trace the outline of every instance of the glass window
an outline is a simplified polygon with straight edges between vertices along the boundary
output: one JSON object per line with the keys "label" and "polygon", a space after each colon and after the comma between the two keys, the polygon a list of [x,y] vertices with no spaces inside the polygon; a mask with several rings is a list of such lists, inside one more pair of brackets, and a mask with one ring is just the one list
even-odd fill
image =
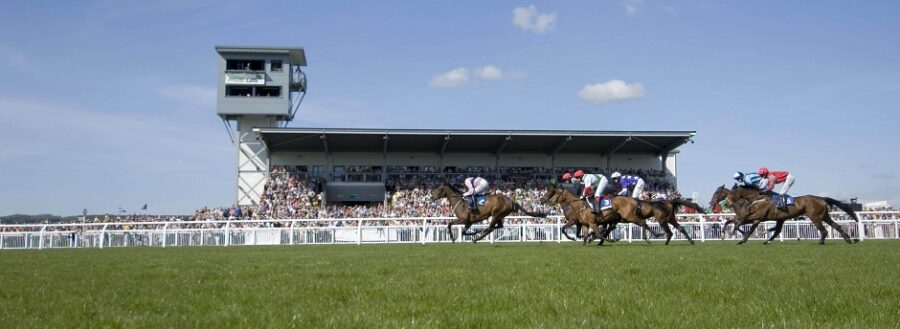
{"label": "glass window", "polygon": [[271,71],[276,72],[281,72],[282,70],[282,61],[280,60],[272,60],[271,63]]}

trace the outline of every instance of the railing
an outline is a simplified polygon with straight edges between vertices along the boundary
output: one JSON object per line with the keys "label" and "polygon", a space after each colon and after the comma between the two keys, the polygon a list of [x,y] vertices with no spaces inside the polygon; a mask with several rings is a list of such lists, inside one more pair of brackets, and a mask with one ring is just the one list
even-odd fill
{"label": "railing", "polygon": [[[220,221],[118,223],[0,225],[0,250],[11,249],[144,247],[276,245],[407,243],[411,244],[444,243],[452,242],[446,224],[450,217],[426,218],[379,218],[248,220]],[[482,241],[489,243],[514,242],[560,242],[569,241],[561,234],[562,218],[557,215],[546,220],[512,215],[504,227],[496,230]],[[831,213],[838,223],[852,237],[862,239],[900,239],[900,212],[859,212],[860,218],[872,218],[859,221],[843,220],[843,213]],[[680,223],[694,240],[703,241],[740,238],[722,231],[722,220],[731,218],[732,214],[699,215],[695,214],[679,214],[687,220]],[[819,239],[819,232],[809,220],[785,222],[779,241],[794,239]],[[641,228],[631,224],[619,224],[613,235],[626,242],[641,241],[644,233]],[[765,222],[758,227],[750,239],[765,239],[769,234],[768,229],[774,226],[774,222]],[[474,235],[462,235],[463,226],[457,224],[453,229],[458,242],[471,242]],[[829,239],[840,239],[835,231],[826,225]],[[658,223],[650,222],[651,231],[663,233]],[[481,232],[487,225],[472,225],[470,231]],[[674,230],[673,240],[685,240],[683,234]],[[397,225],[385,225],[394,221],[405,222]],[[570,228],[569,235],[574,236],[574,229]],[[509,222],[527,222],[514,225]]]}

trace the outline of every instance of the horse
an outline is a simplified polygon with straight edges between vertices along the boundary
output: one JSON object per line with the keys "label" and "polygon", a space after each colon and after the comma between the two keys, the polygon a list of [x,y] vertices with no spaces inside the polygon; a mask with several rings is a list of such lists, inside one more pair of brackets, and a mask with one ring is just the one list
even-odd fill
{"label": "horse", "polygon": [[702,207],[695,203],[680,199],[676,199],[674,200],[670,200],[652,201],[663,206],[656,208],[664,211],[661,213],[654,213],[653,217],[657,220],[664,231],[666,236],[666,241],[665,245],[668,245],[673,235],[673,234],[669,227],[671,225],[681,232],[692,245],[694,242],[683,226],[678,223],[676,215],[680,206],[691,208],[702,214],[706,214]]}
{"label": "horse", "polygon": [[453,235],[452,226],[456,224],[464,224],[463,235],[469,235],[475,233],[467,233],[469,228],[475,223],[480,222],[490,217],[491,220],[487,228],[478,236],[472,241],[474,243],[482,239],[492,232],[494,229],[503,227],[503,219],[511,213],[515,211],[520,211],[532,217],[546,218],[548,215],[537,212],[531,212],[525,209],[520,205],[505,195],[493,194],[488,195],[484,205],[477,206],[477,210],[473,212],[469,207],[462,196],[462,192],[448,184],[444,183],[433,190],[432,197],[435,200],[446,198],[449,200],[451,208],[457,219],[453,220],[448,223],[448,229],[452,242],[455,242],[455,236]]}
{"label": "horse", "polygon": [[780,233],[785,221],[799,217],[804,216],[811,220],[820,233],[819,245],[824,245],[827,234],[823,222],[835,229],[848,244],[856,243],[860,239],[853,239],[836,223],[832,220],[829,212],[830,206],[835,206],[845,212],[858,222],[858,216],[849,205],[831,198],[808,195],[794,197],[795,203],[783,209],[777,207],[766,194],[758,190],[734,186],[730,190],[721,185],[714,193],[710,201],[711,207],[723,200],[735,210],[735,217],[724,224],[723,231],[730,224],[735,225],[735,230],[739,231],[737,227],[749,223],[753,223],[747,232],[741,231],[743,238],[738,244],[746,243],[759,224],[766,221],[776,221],[776,226],[769,230],[774,234],[763,243],[769,245]]}
{"label": "horse", "polygon": [[[579,219],[580,222],[589,226],[592,232],[585,236],[587,243],[591,243],[596,237],[602,241],[597,245],[602,245],[615,226],[620,222],[625,222],[635,224],[643,228],[645,232],[651,233],[654,237],[658,237],[662,235],[651,231],[645,219],[653,216],[645,214],[653,214],[657,206],[648,202],[642,202],[640,208],[636,199],[629,197],[614,197],[611,199],[612,207],[596,213],[592,212],[585,201],[580,199],[567,190],[558,188],[548,190],[542,199],[550,202],[568,205],[573,208],[585,209],[587,210],[580,210]],[[650,242],[647,234],[643,234],[643,238],[649,244]],[[589,212],[595,218],[592,222],[590,216],[586,215]],[[604,224],[604,230],[599,228],[598,224]],[[640,213],[636,210],[641,209]]]}
{"label": "horse", "polygon": [[[565,222],[561,229],[562,234],[572,241],[577,241],[567,234],[566,229],[574,225],[576,226],[576,237],[583,239],[583,245],[588,244],[588,234],[595,234],[599,237],[600,231],[594,231],[597,227],[596,223],[599,222],[597,218],[598,214],[592,213],[591,210],[584,201],[577,198],[566,190],[559,188],[550,188],[541,198],[541,202],[558,204],[563,206]],[[583,235],[581,233],[582,227],[586,227],[589,232]],[[604,227],[604,231],[608,228]],[[570,197],[565,195],[566,194],[570,195]]]}

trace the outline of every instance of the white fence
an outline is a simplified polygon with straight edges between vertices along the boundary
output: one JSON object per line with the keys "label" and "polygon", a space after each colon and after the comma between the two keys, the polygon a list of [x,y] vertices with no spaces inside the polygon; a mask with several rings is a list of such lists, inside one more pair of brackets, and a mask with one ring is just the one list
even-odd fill
{"label": "white fence", "polygon": [[[451,242],[446,224],[450,217],[433,218],[292,219],[252,221],[244,220],[224,221],[118,223],[6,225],[0,225],[0,250],[9,249],[78,248],[210,246],[273,245],[351,244],[398,243],[418,244]],[[558,242],[569,241],[561,234],[562,218],[557,216],[546,219],[511,216],[503,228],[496,230],[482,241],[489,243],[512,242]],[[897,239],[900,235],[900,212],[859,212],[861,222],[846,220],[844,213],[831,213],[848,234],[858,239]],[[723,220],[730,218],[732,214],[698,215],[680,214],[685,221],[680,223],[694,240],[701,241],[740,238],[722,231]],[[819,233],[809,220],[787,221],[778,240],[801,239],[819,239]],[[643,237],[641,228],[631,224],[620,224],[612,234],[626,242],[641,241]],[[770,234],[767,230],[774,226],[774,221],[760,224],[751,239],[764,239]],[[462,235],[462,225],[455,225],[453,229],[458,242],[470,242],[473,235]],[[828,226],[828,239],[840,239],[838,235]],[[658,223],[650,222],[653,232],[663,233]],[[486,225],[473,225],[470,231],[480,232]],[[676,231],[673,240],[685,240],[684,235]],[[569,235],[574,237],[574,229],[570,228]],[[386,224],[400,220],[403,224]],[[510,221],[523,223],[510,225]]]}

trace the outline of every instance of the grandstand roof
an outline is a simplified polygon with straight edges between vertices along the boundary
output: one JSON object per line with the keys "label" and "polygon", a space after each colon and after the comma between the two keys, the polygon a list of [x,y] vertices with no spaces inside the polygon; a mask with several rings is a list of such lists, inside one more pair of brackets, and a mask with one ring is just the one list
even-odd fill
{"label": "grandstand roof", "polygon": [[696,131],[575,131],[553,130],[459,130],[437,129],[365,129],[343,128],[254,128],[255,132],[271,151],[327,152],[393,152],[484,153],[544,153],[549,155],[558,154],[607,154],[620,153],[643,154],[668,154],[695,136]]}

